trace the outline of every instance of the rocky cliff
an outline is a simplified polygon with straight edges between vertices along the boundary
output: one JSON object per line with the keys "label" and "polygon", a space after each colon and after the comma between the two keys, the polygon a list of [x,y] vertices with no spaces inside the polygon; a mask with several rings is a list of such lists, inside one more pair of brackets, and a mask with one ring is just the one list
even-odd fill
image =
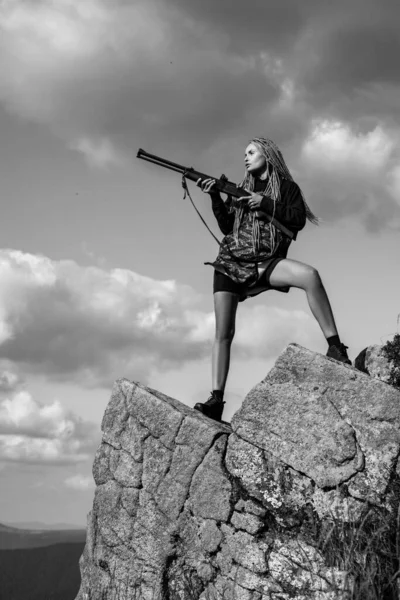
{"label": "rocky cliff", "polygon": [[82,585],[77,600],[246,600],[396,598],[396,536],[399,499],[400,391],[357,370],[292,344],[285,350],[265,379],[251,390],[230,424],[217,424],[187,406],[152,389],[124,380],[117,380],[102,423],[103,440],[94,460],[93,474],[97,485],[93,508],[89,516],[87,544],[81,560]]}

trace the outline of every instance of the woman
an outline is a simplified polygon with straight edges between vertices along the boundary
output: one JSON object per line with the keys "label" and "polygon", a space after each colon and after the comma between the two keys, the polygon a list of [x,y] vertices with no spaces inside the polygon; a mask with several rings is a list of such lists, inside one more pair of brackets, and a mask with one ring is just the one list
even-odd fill
{"label": "woman", "polygon": [[307,219],[314,223],[318,222],[305,201],[300,189],[294,181],[276,144],[267,138],[254,138],[245,149],[245,177],[240,185],[249,191],[249,195],[238,200],[230,198],[224,203],[219,193],[213,190],[215,179],[197,180],[203,192],[210,194],[214,214],[224,235],[218,256],[214,263],[205,263],[214,265],[214,303],[216,323],[216,332],[212,356],[212,390],[210,398],[204,403],[197,403],[194,408],[211,418],[220,422],[224,405],[223,396],[230,363],[230,350],[235,330],[235,319],[238,302],[269,289],[288,292],[291,286],[305,290],[311,311],[320,326],[328,344],[327,356],[347,364],[351,364],[346,351],[347,347],[340,341],[329,300],[318,272],[315,268],[300,262],[286,258],[291,239],[269,221],[271,216],[296,235],[305,225]]}

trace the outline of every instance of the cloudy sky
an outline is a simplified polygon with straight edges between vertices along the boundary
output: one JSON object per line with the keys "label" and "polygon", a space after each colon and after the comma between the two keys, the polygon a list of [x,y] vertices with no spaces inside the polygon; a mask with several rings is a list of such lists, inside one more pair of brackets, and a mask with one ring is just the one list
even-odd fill
{"label": "cloudy sky", "polygon": [[[202,263],[216,258],[217,246],[183,196],[178,175],[135,159],[139,148],[238,182],[243,176],[243,151],[251,137],[264,135],[276,140],[313,210],[324,220],[319,228],[309,224],[289,250],[291,257],[318,267],[331,299],[340,333],[353,359],[367,345],[385,341],[398,330],[400,286],[398,266],[400,226],[399,24],[400,8],[397,0],[247,0],[80,0],[0,0],[0,168],[2,202],[0,265],[0,522],[30,521],[84,523],[93,498],[91,467],[100,436],[100,423],[115,379],[125,377],[148,384],[190,405],[206,398],[210,389],[210,355],[213,332],[212,269]],[[273,291],[240,305],[231,374],[228,382],[226,418],[230,418],[251,386],[264,377],[286,344],[293,341],[317,351],[326,352],[325,340],[310,314],[304,293],[294,289],[287,296]],[[194,196],[205,217],[217,233],[208,198],[195,189]]]}

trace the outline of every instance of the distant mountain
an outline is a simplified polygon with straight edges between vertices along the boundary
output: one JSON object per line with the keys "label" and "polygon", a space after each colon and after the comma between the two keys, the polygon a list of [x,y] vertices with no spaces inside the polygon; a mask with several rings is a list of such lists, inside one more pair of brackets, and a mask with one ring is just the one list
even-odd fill
{"label": "distant mountain", "polygon": [[80,584],[79,559],[83,551],[84,543],[68,543],[33,549],[17,550],[0,550],[0,600],[75,600]]}
{"label": "distant mountain", "polygon": [[25,522],[15,522],[5,523],[5,525],[21,529],[36,530],[74,530],[81,530],[87,527],[83,524],[54,523],[50,524],[37,521],[27,521]]}
{"label": "distant mountain", "polygon": [[0,550],[22,549],[43,547],[56,544],[73,543],[84,543],[86,538],[86,533],[85,529],[69,530],[60,530],[20,529],[15,527],[11,527],[0,523]]}

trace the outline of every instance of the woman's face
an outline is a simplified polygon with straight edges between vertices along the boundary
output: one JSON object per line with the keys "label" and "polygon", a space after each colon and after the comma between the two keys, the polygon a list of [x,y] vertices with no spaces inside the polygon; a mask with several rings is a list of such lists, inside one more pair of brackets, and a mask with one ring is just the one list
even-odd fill
{"label": "woman's face", "polygon": [[245,150],[245,154],[244,158],[246,170],[254,176],[259,175],[266,171],[267,167],[267,161],[265,157],[261,152],[257,145],[250,143]]}

